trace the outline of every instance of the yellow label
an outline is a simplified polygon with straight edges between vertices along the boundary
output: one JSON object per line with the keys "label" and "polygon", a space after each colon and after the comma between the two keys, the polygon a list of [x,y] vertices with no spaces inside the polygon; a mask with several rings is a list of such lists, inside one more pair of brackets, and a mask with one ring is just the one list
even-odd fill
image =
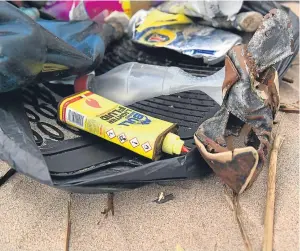
{"label": "yellow label", "polygon": [[46,63],[43,65],[42,72],[50,72],[62,70],[65,70],[70,69],[68,67],[63,65],[50,63]]}
{"label": "yellow label", "polygon": [[130,150],[147,158],[155,160],[157,156],[156,153],[161,151],[161,149],[157,149],[159,139],[176,126],[175,124],[157,119],[113,102],[89,91],[86,91],[67,98],[62,101],[59,106],[59,119],[67,124],[91,133]]}
{"label": "yellow label", "polygon": [[170,14],[162,12],[158,10],[154,10],[149,12],[144,21],[136,28],[137,32],[141,32],[146,29],[155,27],[159,27],[167,25],[184,24],[188,24],[193,23],[191,19],[182,14]]}

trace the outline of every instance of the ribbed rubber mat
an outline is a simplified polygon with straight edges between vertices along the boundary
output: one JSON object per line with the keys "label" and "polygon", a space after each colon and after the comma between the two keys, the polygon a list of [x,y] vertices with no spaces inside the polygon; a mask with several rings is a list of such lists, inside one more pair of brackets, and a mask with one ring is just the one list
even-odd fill
{"label": "ribbed rubber mat", "polygon": [[[47,84],[32,86],[23,91],[25,107],[27,108],[27,114],[31,121],[30,123],[31,127],[35,132],[35,138],[37,139],[36,133],[42,137],[43,142],[40,148],[48,165],[52,176],[56,178],[65,178],[74,175],[83,175],[98,168],[102,168],[118,167],[118,165],[123,165],[138,166],[149,162],[149,160],[134,154],[118,146],[105,141],[101,139],[76,130],[74,131],[64,125],[58,124],[56,119],[53,115],[53,110],[56,112],[57,103],[65,96],[72,94],[73,91],[71,87],[67,86]],[[179,124],[179,135],[185,142],[188,147],[194,148],[193,135],[200,123],[213,115],[218,110],[219,105],[207,95],[199,91],[190,91],[167,96],[162,96],[135,103],[129,107],[151,116],[174,123]],[[109,70],[122,63],[133,61],[144,63],[160,65],[178,66],[184,70],[196,76],[205,76],[210,75],[221,68],[203,65],[202,59],[192,59],[174,52],[163,50],[142,50],[126,38],[120,41],[109,48],[103,62],[98,68],[96,73],[101,74]],[[63,138],[54,138],[47,131],[57,134],[51,127],[47,126],[46,131],[41,129],[40,123],[43,125],[47,123],[53,126],[63,133]],[[38,121],[34,119],[32,112],[39,117]],[[60,162],[65,164],[62,168]],[[64,162],[68,159],[68,165]]]}
{"label": "ribbed rubber mat", "polygon": [[116,42],[109,47],[106,52],[104,59],[102,63],[96,70],[96,75],[98,75],[106,72],[121,64],[128,62],[137,62],[141,63],[157,65],[166,66],[175,66],[179,67],[185,71],[195,76],[207,76],[212,74],[220,69],[224,66],[224,63],[220,63],[213,66],[206,65],[201,58],[197,59],[163,48],[155,48],[145,47],[138,44],[133,43],[129,38],[125,37],[124,38]]}

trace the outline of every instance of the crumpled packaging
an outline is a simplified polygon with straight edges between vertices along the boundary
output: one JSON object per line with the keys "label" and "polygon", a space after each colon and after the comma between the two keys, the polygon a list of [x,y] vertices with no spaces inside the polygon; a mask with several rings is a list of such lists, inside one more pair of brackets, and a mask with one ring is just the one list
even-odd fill
{"label": "crumpled packaging", "polygon": [[141,10],[134,15],[130,21],[129,28],[131,37],[134,42],[147,46],[154,47],[164,47],[195,58],[203,58],[204,62],[208,64],[215,64],[223,60],[224,60],[226,53],[235,45],[241,43],[242,39],[241,37],[228,31],[217,29],[207,26],[197,24],[183,14],[168,14],[155,9],[148,11]]}
{"label": "crumpled packaging", "polygon": [[242,0],[227,1],[211,0],[203,0],[199,1],[167,1],[163,3],[158,6],[158,10],[169,13],[178,14],[183,14],[189,16],[202,18],[207,21],[211,21],[212,19],[222,17],[226,17],[228,21],[234,19],[236,14],[239,12],[242,6],[243,2]]}

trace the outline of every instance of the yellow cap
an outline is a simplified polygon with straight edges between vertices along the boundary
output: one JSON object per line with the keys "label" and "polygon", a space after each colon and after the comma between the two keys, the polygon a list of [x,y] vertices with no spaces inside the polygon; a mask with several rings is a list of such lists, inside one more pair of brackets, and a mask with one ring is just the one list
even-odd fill
{"label": "yellow cap", "polygon": [[162,151],[169,154],[177,154],[179,155],[181,153],[183,145],[184,145],[184,141],[180,139],[181,138],[177,135],[172,133],[168,133],[165,138],[162,145]]}

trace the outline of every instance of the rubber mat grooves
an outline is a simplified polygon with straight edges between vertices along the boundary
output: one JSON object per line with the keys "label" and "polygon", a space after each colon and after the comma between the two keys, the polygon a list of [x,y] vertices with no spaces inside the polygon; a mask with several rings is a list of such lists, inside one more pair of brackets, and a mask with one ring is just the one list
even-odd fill
{"label": "rubber mat grooves", "polygon": [[130,62],[138,62],[142,63],[159,65],[164,66],[175,66],[179,67],[185,71],[195,76],[207,76],[212,74],[217,71],[223,67],[224,63],[220,63],[214,66],[211,66],[204,64],[202,59],[197,59],[163,48],[148,48],[134,43],[126,37],[117,42],[107,49],[102,65],[95,71],[99,74],[105,73],[107,71],[123,63]]}
{"label": "rubber mat grooves", "polygon": [[[60,85],[52,85],[47,83],[29,87],[23,91],[24,106],[39,116],[38,123],[30,112],[27,114],[31,121],[30,124],[32,129],[42,137],[43,141],[40,148],[49,167],[50,172],[53,178],[57,181],[75,176],[85,175],[109,168],[116,168],[124,166],[135,167],[149,162],[149,160],[136,155],[129,151],[99,138],[77,130],[72,130],[64,125],[58,124],[56,118],[49,116],[49,109],[54,109],[56,111],[58,102],[65,96],[69,95],[73,92],[72,88]],[[157,118],[178,124],[179,128],[178,133],[188,147],[193,148],[194,144],[193,135],[200,123],[210,117],[219,109],[219,105],[208,96],[200,91],[189,91],[167,96],[162,96],[138,102],[130,106],[133,109]],[[121,64],[134,61],[151,64],[170,66],[177,66],[190,73],[195,76],[207,76],[212,74],[221,68],[221,64],[215,67],[204,65],[202,59],[193,59],[172,51],[148,48],[142,50],[139,46],[132,43],[128,38],[124,38],[108,48],[103,62],[96,71],[96,75],[104,73]],[[36,126],[40,122],[49,124],[53,126],[63,133],[65,138],[58,140],[46,134]],[[51,128],[47,128],[50,132],[55,133]],[[63,168],[60,163],[65,163]],[[70,162],[66,165],[66,159]]]}

